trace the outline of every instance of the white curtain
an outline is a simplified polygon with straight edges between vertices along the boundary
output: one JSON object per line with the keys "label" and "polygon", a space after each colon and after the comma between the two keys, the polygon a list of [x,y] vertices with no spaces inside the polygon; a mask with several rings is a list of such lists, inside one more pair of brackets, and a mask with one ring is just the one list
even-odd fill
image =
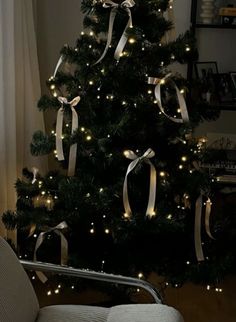
{"label": "white curtain", "polygon": [[[30,150],[30,144],[32,137],[32,133],[37,130],[44,130],[43,113],[40,113],[37,108],[37,102],[40,97],[40,85],[36,42],[35,29],[33,17],[33,11],[32,0],[0,0],[0,216],[6,209],[14,210],[16,205],[16,194],[14,185],[18,177],[21,177],[22,168],[25,167],[31,168],[36,166],[43,174],[47,169],[47,158],[31,157]],[[0,235],[6,236],[6,232],[0,219]]]}

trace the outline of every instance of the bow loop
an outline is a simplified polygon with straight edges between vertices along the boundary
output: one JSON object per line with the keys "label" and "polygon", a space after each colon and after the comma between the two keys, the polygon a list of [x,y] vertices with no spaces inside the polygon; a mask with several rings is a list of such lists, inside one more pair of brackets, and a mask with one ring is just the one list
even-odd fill
{"label": "bow loop", "polygon": [[168,73],[165,77],[161,78],[152,77],[148,77],[148,84],[155,85],[156,85],[155,88],[154,92],[157,103],[160,110],[165,116],[171,120],[176,123],[184,123],[189,122],[189,117],[185,99],[184,96],[176,85],[176,83],[171,79],[169,80],[173,85],[175,89],[181,115],[181,118],[176,118],[171,116],[166,113],[162,105],[161,92],[161,85],[164,84],[167,79],[170,78],[171,74],[172,73]]}

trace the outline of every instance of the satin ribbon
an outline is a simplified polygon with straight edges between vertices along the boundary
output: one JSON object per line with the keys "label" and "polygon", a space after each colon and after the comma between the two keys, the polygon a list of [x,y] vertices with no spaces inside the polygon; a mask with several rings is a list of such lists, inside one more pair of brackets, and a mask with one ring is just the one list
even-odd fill
{"label": "satin ribbon", "polygon": [[63,55],[61,55],[59,59],[55,68],[54,75],[53,73],[53,78],[55,78],[58,70],[63,61]]}
{"label": "satin ribbon", "polygon": [[139,157],[131,150],[127,150],[124,155],[129,159],[133,160],[129,165],[126,174],[123,187],[123,201],[125,212],[127,217],[130,217],[131,213],[132,213],[131,208],[129,203],[127,182],[129,173],[141,162],[144,162],[150,165],[150,181],[149,196],[148,205],[146,211],[146,215],[150,217],[154,216],[155,214],[154,209],[155,205],[156,191],[156,170],[155,168],[149,159],[155,156],[155,152],[151,149],[150,148],[140,157]]}
{"label": "satin ribbon", "polygon": [[93,65],[95,65],[102,61],[102,60],[105,56],[111,43],[112,39],[113,28],[114,22],[118,9],[119,8],[121,8],[127,12],[129,18],[127,24],[119,41],[114,54],[114,57],[118,62],[128,39],[127,34],[127,29],[133,27],[132,22],[132,17],[130,8],[134,6],[135,2],[132,0],[126,0],[119,4],[116,3],[111,0],[104,0],[103,5],[104,8],[111,8],[109,23],[108,33],[106,46],[102,55],[101,56]]}
{"label": "satin ribbon", "polygon": [[[205,258],[203,253],[201,235],[201,228],[202,208],[202,202],[203,194],[201,193],[196,202],[195,207],[195,225],[194,234],[195,248],[196,256],[198,261],[204,261]],[[209,225],[211,210],[211,201],[209,197],[206,202],[205,213],[205,228],[206,232],[211,239],[214,239],[210,231],[210,225]]]}
{"label": "satin ribbon", "polygon": [[[58,111],[57,115],[56,132],[56,149],[59,162],[60,161],[64,160],[63,146],[62,139],[63,119],[64,111],[64,107],[62,106]],[[62,105],[65,104],[70,105],[72,113],[72,124],[71,133],[73,133],[78,127],[78,116],[76,111],[74,107],[78,104],[80,100],[80,96],[78,96],[73,99],[69,103],[65,97],[58,97],[58,99]],[[69,161],[68,172],[68,176],[73,176],[75,172],[76,158],[77,149],[77,145],[76,143],[70,146]]]}
{"label": "satin ribbon", "polygon": [[[67,264],[68,256],[68,243],[66,239],[61,231],[62,230],[69,227],[68,226],[67,223],[64,221],[62,222],[56,226],[48,229],[47,231],[43,232],[40,233],[37,239],[35,247],[33,260],[36,261],[37,261],[37,251],[43,242],[46,234],[53,232],[60,236],[61,244],[61,265],[65,265]],[[47,281],[47,277],[42,272],[36,271],[36,273],[40,280],[44,283]]]}
{"label": "satin ribbon", "polygon": [[36,178],[39,171],[39,169],[35,167],[32,168],[33,175],[32,184],[34,184],[36,182],[37,178]]}
{"label": "satin ribbon", "polygon": [[174,122],[178,123],[182,123],[189,122],[189,119],[188,112],[184,96],[180,92],[174,81],[171,79],[170,81],[174,84],[174,88],[175,88],[178,100],[179,108],[180,108],[181,118],[176,118],[172,117],[165,113],[164,109],[162,105],[161,94],[161,84],[166,82],[165,81],[171,76],[171,72],[163,78],[162,79],[153,77],[148,77],[148,84],[156,85],[155,88],[155,92],[154,90],[156,100],[160,110],[165,116]]}

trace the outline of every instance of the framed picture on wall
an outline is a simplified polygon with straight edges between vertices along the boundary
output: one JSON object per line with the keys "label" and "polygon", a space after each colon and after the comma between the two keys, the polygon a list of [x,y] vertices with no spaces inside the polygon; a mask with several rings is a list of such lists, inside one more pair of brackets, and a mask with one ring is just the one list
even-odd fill
{"label": "framed picture on wall", "polygon": [[218,74],[218,69],[217,62],[215,61],[209,61],[207,62],[196,62],[194,68],[195,66],[195,72],[196,78],[204,80],[211,78],[213,74]]}
{"label": "framed picture on wall", "polygon": [[236,72],[230,72],[230,76],[232,81],[232,87],[233,99],[236,100]]}
{"label": "framed picture on wall", "polygon": [[[219,73],[213,75],[213,79],[215,84],[215,93],[217,94],[220,103],[230,102],[233,101],[233,82],[230,74],[228,73]],[[236,72],[235,75],[236,77]]]}

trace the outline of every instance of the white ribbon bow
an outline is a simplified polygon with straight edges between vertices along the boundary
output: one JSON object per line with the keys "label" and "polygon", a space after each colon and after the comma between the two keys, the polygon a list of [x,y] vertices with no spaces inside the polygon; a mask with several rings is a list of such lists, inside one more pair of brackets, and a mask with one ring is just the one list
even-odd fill
{"label": "white ribbon bow", "polygon": [[[64,160],[63,146],[62,139],[63,119],[64,111],[64,107],[62,106],[58,111],[57,115],[56,132],[56,149],[59,162],[60,161]],[[78,104],[80,100],[80,96],[78,96],[73,99],[69,103],[65,97],[58,97],[58,99],[62,105],[65,104],[70,105],[72,113],[72,124],[71,133],[73,133],[78,127],[78,116],[76,111],[74,107]],[[68,176],[73,176],[75,172],[77,146],[77,145],[76,143],[70,146],[69,161],[68,172]]]}
{"label": "white ribbon bow", "polygon": [[155,205],[156,191],[156,170],[155,168],[149,159],[155,156],[155,152],[151,149],[150,148],[140,157],[139,157],[131,150],[127,150],[124,154],[126,158],[133,160],[129,165],[127,171],[124,182],[123,189],[123,202],[126,215],[126,217],[130,217],[131,213],[132,213],[131,208],[129,202],[127,181],[129,173],[141,162],[143,161],[148,164],[150,165],[150,181],[149,196],[148,205],[146,211],[146,215],[150,217],[154,216],[155,214],[154,209]]}
{"label": "white ribbon bow", "polygon": [[[69,227],[68,226],[67,223],[64,221],[62,222],[56,226],[48,229],[47,231],[43,232],[40,233],[37,239],[35,247],[33,260],[36,261],[37,261],[37,254],[36,254],[38,249],[44,241],[45,235],[51,232],[55,232],[56,234],[60,236],[61,244],[61,265],[65,265],[67,264],[68,256],[68,243],[65,237],[61,231],[62,230]],[[47,281],[47,277],[41,272],[37,271],[36,273],[40,280],[44,283]]]}
{"label": "white ribbon bow", "polygon": [[[202,200],[203,194],[201,193],[198,198],[195,205],[195,223],[194,234],[195,248],[196,256],[198,261],[204,261],[205,258],[203,253],[201,235],[201,228],[202,208]],[[211,239],[215,239],[214,238],[211,233],[209,224],[211,211],[211,201],[209,197],[206,202],[205,213],[205,229],[208,235]]]}
{"label": "white ribbon bow", "polygon": [[134,6],[135,4],[134,0],[126,0],[119,4],[116,3],[111,0],[104,0],[103,7],[106,8],[111,8],[109,23],[108,33],[106,46],[102,55],[101,56],[93,65],[95,65],[102,61],[102,60],[105,56],[107,52],[112,40],[112,36],[114,21],[119,7],[123,9],[127,12],[129,18],[126,26],[121,37],[117,46],[114,55],[114,57],[118,62],[120,58],[123,50],[128,39],[127,34],[127,28],[131,28],[133,27],[132,22],[132,17],[130,8]]}
{"label": "white ribbon bow", "polygon": [[152,84],[157,86],[155,86],[155,92],[154,90],[156,100],[160,110],[165,116],[174,122],[179,123],[189,122],[189,119],[188,112],[184,96],[183,95],[178,88],[175,83],[172,79],[170,80],[174,85],[176,92],[179,106],[181,115],[181,118],[176,118],[172,117],[165,113],[164,109],[162,105],[161,94],[161,84],[165,83],[165,80],[169,78],[171,76],[171,72],[165,76],[165,77],[161,79],[153,77],[149,77],[148,80],[148,84]]}

